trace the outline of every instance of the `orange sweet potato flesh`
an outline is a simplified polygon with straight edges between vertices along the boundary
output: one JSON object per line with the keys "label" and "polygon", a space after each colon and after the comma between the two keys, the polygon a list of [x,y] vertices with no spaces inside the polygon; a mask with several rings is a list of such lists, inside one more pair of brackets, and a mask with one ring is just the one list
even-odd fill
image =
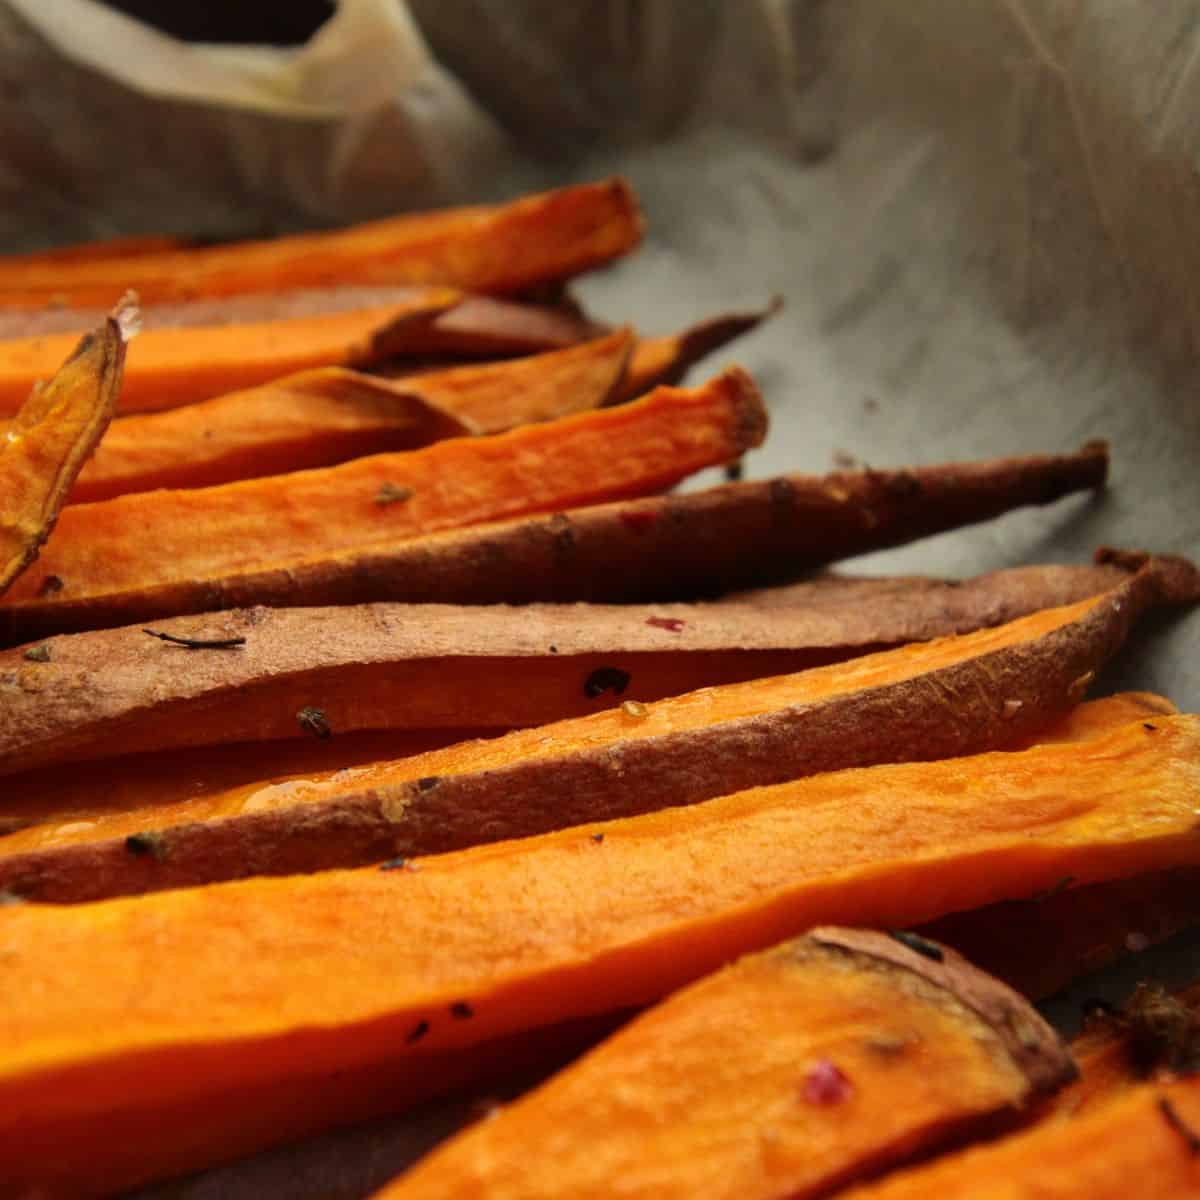
{"label": "orange sweet potato flesh", "polygon": [[279,606],[363,603],[375,600],[456,603],[525,603],[536,600],[613,602],[684,600],[795,578],[813,566],[998,516],[1026,504],[1043,504],[1105,482],[1107,449],[1095,443],[1074,455],[981,461],[888,472],[837,473],[822,477],[789,476],[686,494],[591,506],[386,545],[332,551],[277,567],[243,566],[203,581],[183,579],[75,598],[69,586],[19,605],[0,606],[0,641],[10,644],[61,632],[126,624],[164,616],[260,604]]}
{"label": "orange sweet potato flesh", "polygon": [[[326,1071],[363,1070],[377,1058],[463,1048],[532,1028],[649,1003],[737,957],[831,921],[901,929],[952,911],[1020,896],[1072,873],[1083,884],[1200,862],[1195,810],[1200,804],[1200,717],[1164,717],[1153,735],[1138,722],[1092,741],[933,763],[891,765],[832,773],[693,806],[420,860],[414,866],[252,880],[79,906],[15,905],[4,912],[5,987],[0,1000],[0,1181],[40,1168],[104,1179],[107,1161],[129,1157],[110,1137],[111,1121],[143,1120],[142,1178],[152,1178],[180,1137],[194,1145],[195,1123],[175,1129],[169,1114],[217,1095],[229,1100],[203,1113],[214,1140],[243,1120],[256,1088],[285,1089]],[[234,1100],[242,1088],[250,1098],[245,1111]]]}
{"label": "orange sweet potato flesh", "polygon": [[4,593],[33,562],[52,531],[77,475],[110,423],[120,391],[127,336],[118,313],[74,346],[52,378],[43,386],[33,389],[0,440],[0,593]]}
{"label": "orange sweet potato flesh", "polygon": [[[458,606],[380,604],[307,609],[243,610],[156,622],[153,632],[181,638],[244,639],[244,644],[199,654],[149,642],[142,626],[64,636],[45,644],[48,659],[32,674],[21,650],[0,651],[0,681],[23,681],[8,699],[0,739],[0,774],[57,762],[186,746],[306,736],[294,714],[310,704],[321,708],[333,730],[463,728],[506,730],[589,714],[628,700],[646,702],[704,687],[781,674],[848,659],[887,646],[974,630],[1102,593],[1129,579],[1119,567],[1063,567],[1003,571],[954,587],[927,588],[913,596],[887,588],[874,604],[862,588],[858,606],[795,605],[765,610],[742,604]],[[80,688],[83,679],[104,680],[94,688]]]}
{"label": "orange sweet potato flesh", "polygon": [[636,404],[583,414],[486,438],[454,439],[407,453],[374,455],[337,466],[207,488],[130,495],[66,509],[43,557],[42,569],[20,582],[3,607],[11,617],[19,604],[36,605],[50,575],[58,581],[54,592],[83,600],[173,586],[191,594],[236,571],[290,566],[312,556],[392,543],[465,525],[657,491],[706,466],[727,461],[762,440],[767,419],[760,395],[746,373],[734,369],[696,389],[661,389]]}
{"label": "orange sweet potato flesh", "polygon": [[1054,1032],[1014,993],[948,950],[938,963],[877,932],[821,928],[802,938],[748,957],[687,988],[640,1017],[536,1090],[460,1134],[378,1193],[379,1200],[487,1197],[491,1200],[612,1196],[746,1200],[807,1200],[929,1153],[1071,1079],[1074,1067]]}
{"label": "orange sweet potato flesh", "polygon": [[561,351],[515,360],[430,373],[401,383],[339,367],[321,368],[270,381],[255,388],[160,412],[127,416],[115,422],[71,492],[71,503],[85,503],[158,488],[206,487],[243,479],[337,464],[358,456],[408,449],[466,433],[492,433],[601,407],[619,379],[633,339],[623,331]]}
{"label": "orange sweet potato flesh", "polygon": [[634,249],[641,237],[641,219],[629,187],[618,178],[527,196],[503,205],[445,210],[387,219],[339,230],[104,261],[32,264],[22,271],[11,269],[0,275],[0,307],[34,309],[56,302],[73,306],[110,304],[127,288],[135,289],[145,303],[344,284],[444,284],[482,292],[513,293],[600,266]]}
{"label": "orange sweet potato flesh", "polygon": [[415,390],[344,368],[330,367],[295,374],[247,390],[169,410],[121,417],[113,423],[72,489],[69,500],[74,504],[105,500],[133,492],[214,486],[233,481],[338,464],[363,455],[414,449],[437,441],[476,432],[459,418],[436,406]]}
{"label": "orange sweet potato flesh", "polygon": [[[146,331],[130,349],[119,406],[122,413],[164,409],[200,401],[231,391],[253,387],[287,374],[318,367],[366,365],[381,358],[387,329],[416,317],[445,310],[458,302],[459,292],[433,288],[414,293],[413,298],[395,305],[312,318],[300,318],[249,324]],[[77,338],[67,333],[0,342],[0,414],[14,412],[37,381],[44,378],[64,359]]]}
{"label": "orange sweet potato flesh", "polygon": [[[632,715],[621,708],[438,751],[272,786],[265,782],[180,802],[175,791],[144,807],[21,829],[3,839],[0,886],[39,900],[69,902],[231,878],[252,872],[278,874],[382,860],[392,855],[436,852],[675,805],[695,804],[730,790],[770,784],[854,765],[967,754],[1020,742],[1077,702],[1099,666],[1118,648],[1138,611],[1149,603],[1194,596],[1196,571],[1181,560],[1155,559],[1124,584],[1099,598],[1039,613],[991,630],[911,646],[796,674],[701,690],[647,705],[645,714]],[[160,853],[130,859],[126,838],[149,834]]]}
{"label": "orange sweet potato flesh", "polygon": [[727,314],[710,318],[673,335],[639,338],[624,379],[613,397],[614,404],[634,399],[656,386],[679,383],[691,366],[742,335],[753,330],[782,308],[782,301],[777,297],[769,306],[761,310]]}
{"label": "orange sweet potato flesh", "polygon": [[1200,1075],[1169,1083],[1142,1085],[1112,1104],[1089,1111],[1072,1120],[1047,1122],[998,1142],[943,1157],[926,1166],[903,1171],[882,1182],[844,1193],[855,1200],[985,1200],[1163,1200],[1200,1195]]}

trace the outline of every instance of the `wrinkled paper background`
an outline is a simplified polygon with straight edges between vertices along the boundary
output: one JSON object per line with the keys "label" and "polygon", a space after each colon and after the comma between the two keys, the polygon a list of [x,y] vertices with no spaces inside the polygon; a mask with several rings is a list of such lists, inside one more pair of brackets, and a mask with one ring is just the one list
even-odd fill
{"label": "wrinkled paper background", "polygon": [[[189,48],[84,0],[0,0],[0,232],[8,249],[143,230],[241,236],[360,219],[408,208],[510,196],[523,189],[623,171],[633,181],[649,219],[648,241],[635,258],[580,282],[579,293],[600,314],[658,333],[713,311],[786,297],[785,312],[729,352],[763,383],[775,425],[768,445],[748,458],[749,473],[828,469],[839,451],[876,465],[1071,449],[1094,436],[1111,439],[1115,460],[1110,490],[863,560],[864,570],[966,574],[1031,560],[1082,560],[1100,543],[1200,554],[1200,175],[1200,0],[1157,0],[1152,10],[1117,0],[611,0],[586,4],[530,0],[347,0],[305,48]],[[1163,691],[1185,708],[1200,709],[1200,614],[1157,620],[1100,682]],[[1163,971],[1178,978],[1200,971],[1200,937],[1192,937],[1085,988],[1120,996],[1136,972]],[[208,1182],[152,1191],[155,1196],[223,1196],[220,1172]]]}

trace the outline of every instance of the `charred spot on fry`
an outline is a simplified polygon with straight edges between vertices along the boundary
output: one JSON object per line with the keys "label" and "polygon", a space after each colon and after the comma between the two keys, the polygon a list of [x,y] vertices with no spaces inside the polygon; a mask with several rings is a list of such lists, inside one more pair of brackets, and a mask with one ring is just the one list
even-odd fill
{"label": "charred spot on fry", "polygon": [[631,680],[631,674],[619,668],[611,667],[601,667],[590,673],[584,682],[583,689],[585,696],[594,699],[608,692],[618,695],[624,694]]}
{"label": "charred spot on fry", "polygon": [[941,946],[915,933],[905,930],[891,930],[887,932],[891,938],[918,954],[933,961],[940,962],[944,960],[944,952]]}
{"label": "charred spot on fry", "polygon": [[296,719],[301,729],[313,736],[323,740],[328,739],[332,736],[333,730],[326,714],[322,709],[311,706],[305,706],[296,713]]}
{"label": "charred spot on fry", "polygon": [[413,489],[390,481],[385,481],[380,486],[375,496],[375,503],[379,506],[384,507],[410,500],[414,494]]}

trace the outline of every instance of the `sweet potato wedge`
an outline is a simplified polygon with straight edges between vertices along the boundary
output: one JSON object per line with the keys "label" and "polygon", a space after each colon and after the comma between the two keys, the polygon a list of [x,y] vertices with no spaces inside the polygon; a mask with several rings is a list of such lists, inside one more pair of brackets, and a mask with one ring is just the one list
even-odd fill
{"label": "sweet potato wedge", "polygon": [[902,1171],[884,1181],[845,1193],[848,1200],[928,1200],[1050,1200],[1163,1200],[1200,1195],[1200,1075],[1170,1083],[1148,1084],[1134,1089],[1124,1098],[1081,1114],[1076,1120],[1043,1122],[1029,1130],[991,1144],[946,1156],[925,1166]]}
{"label": "sweet potato wedge", "polygon": [[512,293],[603,265],[635,248],[641,238],[641,220],[633,195],[622,180],[612,179],[527,196],[504,205],[446,210],[392,218],[333,231],[111,260],[30,264],[22,271],[12,268],[0,275],[0,307],[30,309],[57,302],[74,306],[111,304],[127,288],[135,289],[147,305],[172,300],[343,284],[445,284],[483,292]]}
{"label": "sweet potato wedge", "polygon": [[0,281],[11,272],[19,279],[31,268],[53,267],[59,264],[107,261],[184,250],[190,246],[188,239],[167,235],[128,235],[107,239],[59,246],[31,252],[0,255]]}
{"label": "sweet potato wedge", "polygon": [[[173,793],[144,808],[16,830],[0,847],[0,887],[40,900],[70,902],[262,873],[286,873],[375,861],[397,854],[429,853],[703,800],[736,789],[773,783],[852,765],[967,754],[1015,743],[1040,730],[1079,699],[1096,669],[1119,645],[1139,609],[1156,600],[1195,595],[1196,570],[1178,560],[1156,561],[1101,598],[1038,613],[998,628],[907,647],[801,673],[694,692],[630,710],[623,705],[591,716],[277,786],[249,786],[180,802]],[[160,853],[130,858],[128,838],[150,840]]]}
{"label": "sweet potato wedge", "polygon": [[[537,353],[561,348],[604,335],[611,330],[566,309],[465,293],[460,303],[446,311],[412,319],[389,331],[389,370],[400,366],[400,357],[423,358],[444,355],[452,359]],[[148,331],[270,322],[331,316],[351,312],[408,305],[429,289],[412,286],[309,288],[163,303],[143,307],[143,327]],[[0,308],[0,340],[85,331],[104,320],[104,309],[55,307],[36,311],[7,311]]]}
{"label": "sweet potato wedge", "polygon": [[[1118,567],[1059,567],[1001,571],[957,586],[926,587],[914,595],[893,590],[853,607],[809,604],[764,609],[736,604],[462,606],[381,604],[312,609],[243,610],[156,622],[157,645],[141,626],[64,636],[47,643],[34,688],[11,695],[0,731],[0,775],[57,762],[210,744],[307,736],[294,714],[311,703],[321,709],[333,730],[463,728],[504,730],[585,715],[627,700],[646,702],[704,687],[792,672],[850,658],[884,647],[976,630],[1102,593],[1129,579]],[[31,677],[20,649],[0,652],[0,679]],[[188,638],[235,642],[208,648],[209,653],[179,653]],[[91,690],[80,686],[85,679],[104,680]]]}
{"label": "sweet potato wedge", "polygon": [[88,599],[169,587],[195,597],[197,586],[208,591],[207,609],[213,607],[213,585],[232,571],[290,566],[312,556],[399,542],[419,535],[480,522],[661,490],[702,467],[729,460],[762,440],[767,422],[762,401],[749,376],[735,368],[698,389],[661,389],[636,404],[579,415],[486,438],[454,439],[407,453],[374,455],[337,466],[207,488],[128,495],[92,504],[68,506],[34,576],[26,576],[7,598],[2,610],[13,619],[22,603],[37,609],[49,594]]}
{"label": "sweet potato wedge", "polygon": [[34,389],[0,439],[0,593],[4,593],[38,556],[55,523],[80,470],[109,425],[121,390],[123,364],[134,310],[121,307],[96,330],[82,338],[46,385]]}
{"label": "sweet potato wedge", "polygon": [[385,546],[331,552],[274,568],[242,566],[205,581],[182,579],[75,597],[69,586],[15,605],[0,606],[0,641],[9,644],[74,630],[121,625],[159,617],[260,604],[279,606],[363,603],[376,600],[457,603],[521,603],[538,600],[615,602],[691,599],[794,578],[813,566],[991,518],[1026,504],[1041,504],[1104,483],[1108,451],[1094,444],[1075,455],[987,461],[895,472],[782,477],[772,481],[730,485],[696,493],[601,505]]}
{"label": "sweet potato wedge", "polygon": [[1071,1080],[1075,1068],[1057,1036],[1028,1003],[948,949],[931,946],[923,955],[882,933],[824,927],[770,950],[749,956],[665,1000],[536,1090],[460,1134],[378,1193],[379,1200],[458,1198],[472,1194],[494,1198],[650,1196],[663,1200],[701,1196],[739,1200],[809,1200],[935,1151]]}
{"label": "sweet potato wedge", "polygon": [[[363,366],[382,358],[388,329],[420,315],[444,311],[459,301],[460,294],[448,289],[429,288],[400,304],[313,318],[297,318],[272,322],[144,332],[129,353],[119,407],[122,413],[170,408],[255,386],[291,373],[324,366]],[[77,338],[72,334],[58,334],[0,342],[0,414],[14,412],[31,389],[66,357]]]}
{"label": "sweet potato wedge", "polygon": [[72,503],[86,503],[157,488],[206,487],[248,478],[339,464],[357,456],[402,450],[469,433],[492,433],[601,407],[621,376],[633,338],[624,330],[595,341],[528,358],[430,373],[400,383],[339,367],[322,368],[276,379],[251,389],[168,410],[124,417],[112,426],[71,492]]}
{"label": "sweet potato wedge", "polygon": [[[1200,803],[1200,717],[1163,717],[1154,733],[1138,722],[1091,741],[935,763],[890,765],[827,774],[678,809],[380,868],[246,881],[79,906],[12,904],[4,910],[5,989],[0,995],[0,1182],[58,1184],[103,1179],[109,1162],[130,1157],[110,1130],[139,1125],[142,1178],[152,1178],[181,1141],[194,1146],[198,1122],[219,1145],[221,1132],[250,1123],[266,1145],[272,1132],[256,1123],[255,1088],[292,1089],[294,1107],[306,1103],[306,1081],[332,1071],[369,1071],[373,1060],[467,1047],[532,1028],[650,1003],[736,957],[832,921],[899,929],[954,911],[1021,896],[1070,874],[1084,884],[1200,862],[1195,810]],[[417,1056],[412,1070],[423,1086],[434,1084]]]}
{"label": "sweet potato wedge", "polygon": [[612,403],[622,403],[634,399],[657,386],[665,384],[678,384],[691,366],[742,335],[755,329],[782,308],[782,300],[777,297],[765,309],[721,315],[707,319],[672,335],[639,338],[624,378],[612,399]]}

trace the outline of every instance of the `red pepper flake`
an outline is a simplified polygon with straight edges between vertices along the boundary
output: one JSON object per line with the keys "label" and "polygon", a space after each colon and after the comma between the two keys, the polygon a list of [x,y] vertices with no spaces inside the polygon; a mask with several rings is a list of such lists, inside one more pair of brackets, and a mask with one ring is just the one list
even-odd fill
{"label": "red pepper flake", "polygon": [[670,632],[680,632],[684,628],[686,623],[684,619],[651,616],[647,619],[645,625],[666,630]]}
{"label": "red pepper flake", "polygon": [[660,515],[654,510],[631,510],[621,512],[620,518],[627,527],[636,532],[645,532],[653,528],[657,523]]}
{"label": "red pepper flake", "polygon": [[840,1103],[849,1097],[853,1090],[853,1086],[845,1074],[829,1059],[820,1059],[811,1066],[805,1074],[802,1086],[802,1095],[805,1101],[813,1104],[828,1105]]}

